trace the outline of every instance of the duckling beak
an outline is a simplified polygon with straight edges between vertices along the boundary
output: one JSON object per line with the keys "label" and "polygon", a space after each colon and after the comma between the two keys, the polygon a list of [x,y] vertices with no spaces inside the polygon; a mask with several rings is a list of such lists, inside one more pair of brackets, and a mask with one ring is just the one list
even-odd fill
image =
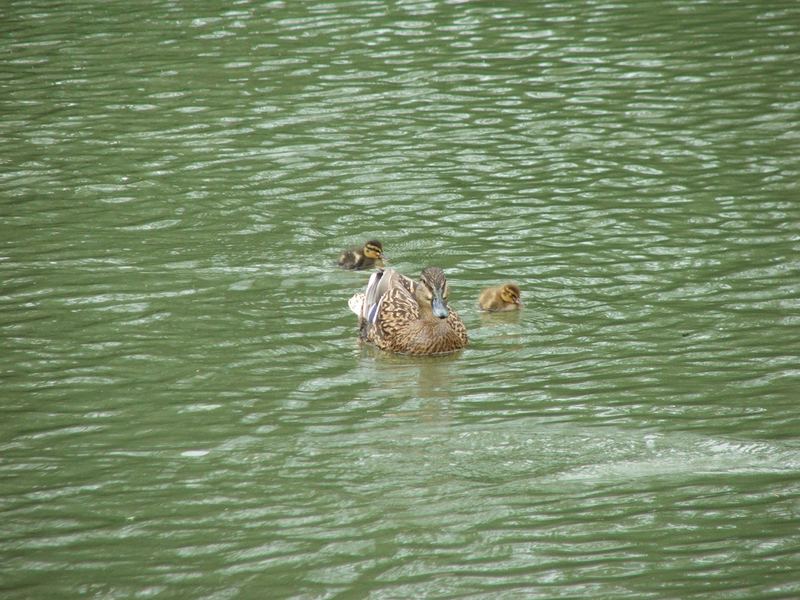
{"label": "duckling beak", "polygon": [[515,304],[516,304],[521,307],[525,305],[524,304],[520,297],[515,300]]}
{"label": "duckling beak", "polygon": [[443,298],[437,294],[434,297],[432,301],[432,312],[435,317],[442,319],[447,318],[449,314],[449,310],[447,305]]}

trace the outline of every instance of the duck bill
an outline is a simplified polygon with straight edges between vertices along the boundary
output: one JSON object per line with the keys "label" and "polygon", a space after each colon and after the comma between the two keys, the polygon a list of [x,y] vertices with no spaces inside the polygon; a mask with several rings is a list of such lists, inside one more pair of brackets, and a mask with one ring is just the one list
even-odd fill
{"label": "duck bill", "polygon": [[449,314],[449,310],[447,305],[443,298],[439,295],[435,295],[432,301],[432,312],[435,317],[442,319],[447,318]]}

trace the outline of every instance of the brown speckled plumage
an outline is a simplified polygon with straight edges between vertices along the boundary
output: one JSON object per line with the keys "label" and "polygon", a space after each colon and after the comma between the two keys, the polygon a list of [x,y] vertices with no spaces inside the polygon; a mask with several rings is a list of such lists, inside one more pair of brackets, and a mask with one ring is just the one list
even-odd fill
{"label": "brown speckled plumage", "polygon": [[429,267],[423,270],[419,282],[415,282],[392,269],[372,275],[364,297],[355,302],[358,312],[361,339],[389,352],[418,355],[449,353],[466,347],[468,340],[466,329],[458,314],[447,305],[448,285],[443,271],[437,267]]}

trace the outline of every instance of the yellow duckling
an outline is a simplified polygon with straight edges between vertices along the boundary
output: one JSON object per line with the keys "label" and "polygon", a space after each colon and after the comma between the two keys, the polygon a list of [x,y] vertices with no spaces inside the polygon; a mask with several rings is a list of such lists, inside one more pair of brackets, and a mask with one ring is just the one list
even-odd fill
{"label": "yellow duckling", "polygon": [[339,258],[339,266],[345,269],[352,269],[358,271],[362,269],[370,269],[373,267],[382,267],[384,258],[383,251],[383,247],[378,240],[370,240],[361,248],[352,248],[349,250],[343,250]]}
{"label": "yellow duckling", "polygon": [[490,311],[506,311],[517,310],[523,306],[521,299],[521,290],[515,283],[507,283],[501,286],[487,288],[482,291],[479,298],[479,306],[481,310]]}
{"label": "yellow duckling", "polygon": [[363,247],[359,248],[353,248],[342,252],[338,260],[338,266],[346,269],[355,270],[370,269],[374,267],[382,267],[384,256],[381,242],[374,240],[370,240],[365,243]]}
{"label": "yellow duckling", "polygon": [[352,311],[359,316],[360,339],[389,352],[417,355],[427,355],[449,353],[465,347],[468,342],[467,331],[458,314],[448,306],[447,299],[449,290],[444,272],[439,267],[428,267],[422,271],[420,280],[416,282],[392,269],[372,273],[365,292],[354,295],[348,303]]}

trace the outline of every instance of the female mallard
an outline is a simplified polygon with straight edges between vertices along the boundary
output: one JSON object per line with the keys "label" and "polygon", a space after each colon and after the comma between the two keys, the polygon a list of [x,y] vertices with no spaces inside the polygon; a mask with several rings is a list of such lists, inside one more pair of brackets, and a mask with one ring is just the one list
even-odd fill
{"label": "female mallard", "polygon": [[338,265],[343,268],[353,270],[370,269],[374,267],[382,267],[384,258],[382,244],[376,240],[370,240],[365,243],[363,247],[359,248],[353,248],[342,252],[338,260]]}
{"label": "female mallard", "polygon": [[422,271],[420,281],[416,282],[392,269],[374,272],[371,276],[365,292],[354,295],[349,302],[350,309],[359,316],[360,339],[391,352],[416,355],[427,355],[453,352],[466,346],[468,342],[466,328],[457,313],[448,307],[447,298],[449,290],[444,272],[439,267],[428,267]]}
{"label": "female mallard", "polygon": [[507,283],[501,286],[487,288],[482,291],[479,298],[479,306],[481,310],[490,311],[507,311],[519,309],[523,306],[520,288],[515,284],[511,283]]}

